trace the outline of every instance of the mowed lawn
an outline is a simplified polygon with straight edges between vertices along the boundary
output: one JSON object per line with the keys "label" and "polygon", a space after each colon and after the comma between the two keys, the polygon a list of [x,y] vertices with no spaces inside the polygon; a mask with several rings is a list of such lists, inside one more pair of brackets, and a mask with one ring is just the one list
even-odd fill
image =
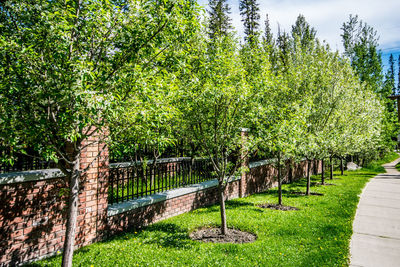
{"label": "mowed lawn", "polygon": [[[339,172],[335,172],[334,180],[327,179],[327,183],[334,183],[336,186],[313,186],[311,191],[325,194],[321,196],[303,196],[290,194],[291,191],[305,191],[305,178],[293,184],[284,185],[284,204],[297,207],[299,211],[277,211],[258,208],[256,204],[277,202],[277,189],[272,189],[263,193],[227,202],[227,210],[228,226],[257,234],[257,242],[245,244],[215,244],[192,241],[189,237],[189,232],[202,227],[217,226],[220,222],[218,205],[196,210],[152,225],[140,230],[128,232],[108,240],[85,247],[75,252],[74,259],[74,266],[347,266],[349,261],[349,243],[352,233],[352,224],[361,191],[370,178],[383,170],[378,164],[394,161],[398,154],[391,154],[383,160],[359,171],[347,172],[341,177]],[[57,256],[31,264],[35,266],[60,266],[61,257]],[[313,182],[318,182],[321,176],[313,176]]]}

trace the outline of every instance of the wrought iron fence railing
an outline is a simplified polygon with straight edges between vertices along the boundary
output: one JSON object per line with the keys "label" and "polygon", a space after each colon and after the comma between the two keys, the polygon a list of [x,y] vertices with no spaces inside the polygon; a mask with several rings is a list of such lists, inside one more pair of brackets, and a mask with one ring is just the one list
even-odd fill
{"label": "wrought iron fence railing", "polygon": [[205,159],[177,158],[172,159],[163,159],[159,160],[155,163],[152,161],[143,162],[121,163],[110,164],[109,187],[109,191],[108,195],[110,204],[118,203],[147,196],[152,194],[159,193],[164,191],[202,182],[215,178],[212,174],[212,165],[210,161]]}

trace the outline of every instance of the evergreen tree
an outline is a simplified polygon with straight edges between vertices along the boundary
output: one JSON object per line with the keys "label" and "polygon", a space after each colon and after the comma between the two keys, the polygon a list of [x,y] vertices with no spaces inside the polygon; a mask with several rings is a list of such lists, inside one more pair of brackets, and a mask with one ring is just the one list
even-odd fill
{"label": "evergreen tree", "polygon": [[257,38],[258,34],[259,22],[260,18],[259,9],[259,5],[256,0],[240,0],[239,5],[240,14],[241,14],[244,25],[245,40],[249,42],[250,43],[254,43],[254,42]]}
{"label": "evergreen tree", "polygon": [[400,94],[400,56],[399,54],[398,61],[398,79],[397,90],[397,94]]}
{"label": "evergreen tree", "polygon": [[209,0],[209,6],[210,10],[207,11],[209,15],[209,29],[208,33],[210,38],[212,39],[220,35],[227,35],[232,28],[231,19],[229,15],[231,12],[229,5],[227,4],[227,0]]}
{"label": "evergreen tree", "polygon": [[316,30],[312,27],[309,24],[305,19],[306,18],[302,15],[300,13],[296,20],[295,25],[292,26],[292,36],[294,39],[299,37],[302,47],[308,47],[311,42],[315,39],[316,34]]}
{"label": "evergreen tree", "polygon": [[267,46],[273,47],[272,46],[274,45],[274,41],[272,32],[270,26],[269,18],[268,14],[266,14],[266,18],[264,24],[265,22],[265,28],[263,40]]}
{"label": "evergreen tree", "polygon": [[395,81],[395,76],[394,63],[395,65],[393,54],[390,54],[389,61],[389,68],[387,74],[387,78],[391,87],[393,95],[394,94],[396,94]]}
{"label": "evergreen tree", "polygon": [[280,28],[278,25],[278,35],[277,40],[278,56],[278,60],[283,70],[283,72],[287,72],[289,65],[290,44],[290,39],[289,34],[287,34],[284,30],[283,34],[280,30]]}

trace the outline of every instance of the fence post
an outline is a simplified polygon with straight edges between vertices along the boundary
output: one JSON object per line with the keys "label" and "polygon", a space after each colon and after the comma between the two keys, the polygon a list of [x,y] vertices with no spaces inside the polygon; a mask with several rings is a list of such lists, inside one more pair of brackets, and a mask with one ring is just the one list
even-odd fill
{"label": "fence post", "polygon": [[241,168],[242,166],[241,178],[239,184],[239,197],[243,197],[246,195],[247,181],[247,171],[249,168],[249,160],[247,144],[248,134],[249,129],[245,128],[240,128],[241,134],[241,138],[242,142],[241,149]]}

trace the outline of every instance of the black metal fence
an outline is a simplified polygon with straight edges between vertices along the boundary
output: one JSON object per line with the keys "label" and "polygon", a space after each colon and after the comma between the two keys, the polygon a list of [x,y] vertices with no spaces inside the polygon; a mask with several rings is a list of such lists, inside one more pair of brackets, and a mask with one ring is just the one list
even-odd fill
{"label": "black metal fence", "polygon": [[39,158],[22,155],[17,155],[19,156],[16,156],[12,164],[8,163],[1,163],[0,161],[0,173],[17,172],[19,171],[36,170],[53,168],[57,168],[57,164],[55,162],[51,161],[47,161],[39,159]]}
{"label": "black metal fence", "polygon": [[189,158],[176,158],[174,159],[162,159],[157,162],[149,161],[144,164],[140,162],[110,164],[109,189],[109,203],[112,204],[139,198],[171,189],[182,187],[186,185],[194,184],[213,179],[212,168],[210,160],[200,159],[193,160]]}

